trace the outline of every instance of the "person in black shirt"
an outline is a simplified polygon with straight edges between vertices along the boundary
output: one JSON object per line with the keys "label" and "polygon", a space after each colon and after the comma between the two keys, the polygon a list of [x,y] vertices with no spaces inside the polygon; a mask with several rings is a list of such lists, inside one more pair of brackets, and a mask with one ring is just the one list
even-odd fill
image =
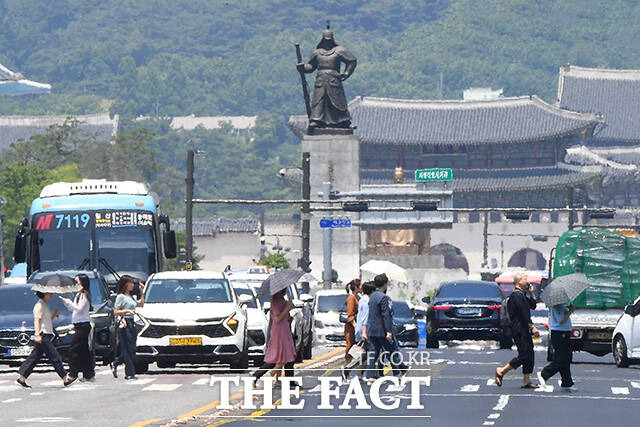
{"label": "person in black shirt", "polygon": [[515,290],[508,299],[507,309],[511,323],[512,335],[518,350],[518,355],[507,364],[505,366],[497,368],[495,374],[496,385],[501,386],[503,377],[509,371],[522,366],[523,377],[522,388],[537,388],[538,386],[531,383],[530,376],[533,371],[534,361],[534,352],[532,336],[539,337],[539,332],[532,322],[530,315],[530,310],[536,308],[536,302],[532,286],[528,283],[527,276],[522,274],[516,274],[514,277]]}

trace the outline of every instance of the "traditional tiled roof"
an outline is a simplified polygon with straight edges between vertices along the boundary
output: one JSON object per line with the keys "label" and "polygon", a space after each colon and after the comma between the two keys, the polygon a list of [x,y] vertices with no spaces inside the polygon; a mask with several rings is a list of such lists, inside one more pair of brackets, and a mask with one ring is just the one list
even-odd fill
{"label": "traditional tiled roof", "polygon": [[[69,116],[61,116],[0,116],[0,152],[8,147],[19,139],[27,140],[32,136],[45,133],[48,127],[55,124],[62,125]],[[98,113],[100,114],[72,116],[80,122],[79,127],[84,131],[97,135],[97,140],[107,141],[117,134],[119,125],[119,116],[115,114],[112,119],[108,113]]]}
{"label": "traditional tiled roof", "polygon": [[[259,224],[258,219],[254,217],[236,218],[215,217],[207,220],[194,220],[192,227],[194,236],[214,236],[219,233],[233,232],[250,233],[256,232],[259,228]],[[184,218],[179,218],[172,221],[173,228],[178,231],[185,231],[185,222]]]}
{"label": "traditional tiled roof", "polygon": [[[363,97],[356,97],[348,106],[356,127],[355,133],[362,143],[387,144],[426,144],[443,145],[492,144],[537,141],[550,139],[584,132],[589,134],[600,121],[596,114],[584,114],[567,111],[546,103],[537,96],[529,96],[477,101],[453,100],[415,100]],[[304,135],[307,125],[307,116],[290,116],[289,127],[300,137]]]}
{"label": "traditional tiled roof", "polygon": [[[515,169],[493,169],[453,170],[452,189],[456,192],[491,191],[521,191],[547,189],[566,187],[581,184],[603,175],[604,171],[602,166],[574,166],[560,163],[555,167],[521,168]],[[373,184],[392,183],[393,170],[361,170],[361,184]],[[404,170],[405,182],[409,182],[414,179],[415,171]]]}
{"label": "traditional tiled roof", "polygon": [[581,165],[601,165],[606,167],[609,173],[621,175],[634,174],[638,172],[638,162],[640,159],[640,148],[636,147],[632,147],[620,150],[602,149],[593,148],[582,145],[568,148],[565,157],[565,162]]}
{"label": "traditional tiled roof", "polygon": [[570,65],[560,66],[558,89],[558,103],[559,107],[567,110],[599,114],[603,117],[605,124],[604,128],[596,132],[593,139],[599,141],[640,142],[640,70],[622,70],[587,68]]}
{"label": "traditional tiled roof", "polygon": [[227,122],[233,129],[240,130],[245,130],[253,128],[256,126],[257,116],[215,116],[211,117],[205,116],[193,116],[175,117],[173,118],[170,125],[172,129],[176,129],[192,130],[201,125],[204,129],[213,130],[222,128]]}

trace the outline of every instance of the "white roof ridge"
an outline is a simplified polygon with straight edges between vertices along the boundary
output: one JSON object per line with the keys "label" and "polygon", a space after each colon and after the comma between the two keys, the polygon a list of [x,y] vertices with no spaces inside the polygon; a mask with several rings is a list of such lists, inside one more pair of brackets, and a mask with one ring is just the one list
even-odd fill
{"label": "white roof ridge", "polygon": [[577,77],[599,79],[634,80],[640,80],[640,69],[614,69],[606,68],[584,67],[568,64],[567,64],[560,67],[560,75],[563,76],[569,75],[573,77]]}

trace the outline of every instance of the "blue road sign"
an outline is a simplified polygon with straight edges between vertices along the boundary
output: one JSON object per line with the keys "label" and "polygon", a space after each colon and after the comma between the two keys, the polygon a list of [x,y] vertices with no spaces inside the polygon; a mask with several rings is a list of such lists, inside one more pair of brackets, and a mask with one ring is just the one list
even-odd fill
{"label": "blue road sign", "polygon": [[349,219],[321,219],[320,222],[320,227],[323,228],[350,228],[351,226],[351,220]]}

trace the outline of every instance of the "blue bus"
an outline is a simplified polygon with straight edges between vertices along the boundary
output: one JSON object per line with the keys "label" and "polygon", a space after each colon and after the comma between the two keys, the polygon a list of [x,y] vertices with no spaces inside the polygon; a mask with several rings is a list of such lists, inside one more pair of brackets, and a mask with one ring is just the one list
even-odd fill
{"label": "blue bus", "polygon": [[131,181],[84,180],[79,183],[55,183],[44,187],[39,197],[32,202],[29,217],[22,220],[17,234],[14,257],[16,262],[27,262],[27,277],[37,271],[78,270],[99,270],[111,286],[116,282],[119,275],[126,274],[145,280],[150,274],[164,270],[165,258],[174,258],[176,254],[175,232],[170,229],[169,217],[159,214],[157,199],[144,184]]}

